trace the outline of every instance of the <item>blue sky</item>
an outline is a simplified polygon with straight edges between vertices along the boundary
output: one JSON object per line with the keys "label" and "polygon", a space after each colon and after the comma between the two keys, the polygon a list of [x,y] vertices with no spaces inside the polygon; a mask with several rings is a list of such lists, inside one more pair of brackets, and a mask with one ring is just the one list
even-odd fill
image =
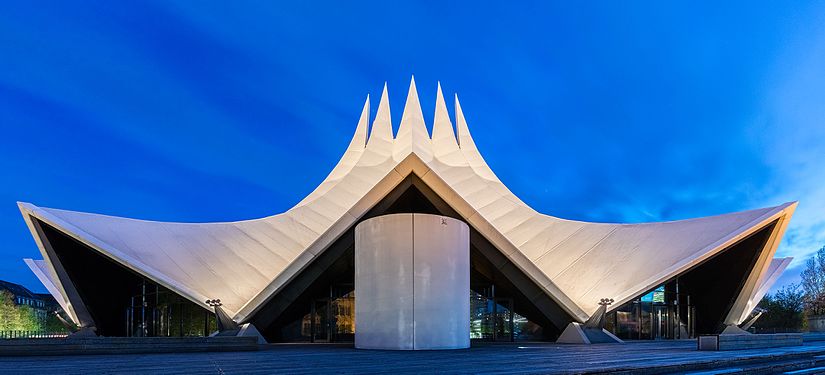
{"label": "blue sky", "polygon": [[396,129],[411,73],[415,75],[427,122],[432,120],[436,82],[440,80],[447,96],[457,91],[476,142],[492,168],[512,191],[539,211],[570,219],[618,222],[674,220],[801,201],[778,254],[797,258],[779,284],[796,281],[803,259],[825,243],[825,3],[647,2],[529,3],[423,2],[416,4],[351,2],[341,5],[304,2],[39,2],[20,1],[3,4],[0,26],[0,277],[43,291],[20,258],[40,256],[14,202],[27,201],[42,206],[158,220],[189,221],[237,220],[264,216],[289,209],[320,183],[345,150],[367,93],[377,99],[386,80]]}

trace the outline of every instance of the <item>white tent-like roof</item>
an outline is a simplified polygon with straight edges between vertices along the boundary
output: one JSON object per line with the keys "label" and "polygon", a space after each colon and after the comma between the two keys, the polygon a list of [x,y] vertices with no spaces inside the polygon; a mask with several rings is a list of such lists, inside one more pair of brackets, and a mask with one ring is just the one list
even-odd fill
{"label": "white tent-like roof", "polygon": [[54,227],[118,263],[205,307],[207,299],[220,298],[226,311],[239,322],[245,321],[410,174],[415,174],[577,321],[584,321],[597,310],[600,298],[615,298],[617,306],[698,265],[751,234],[773,225],[771,234],[725,323],[739,323],[748,314],[766,281],[772,274],[769,265],[797,203],[690,220],[637,224],[607,224],[565,220],[537,212],[514,195],[494,174],[476,147],[456,96],[454,129],[439,84],[431,137],[426,128],[415,85],[412,81],[397,135],[393,136],[386,85],[369,132],[369,96],[349,146],[335,168],[311,194],[285,213],[254,220],[217,223],[176,223],[149,221],[38,207],[25,202],[18,205],[46,261],[36,265],[39,278],[52,282],[51,291],[77,323],[90,318],[73,290],[42,233],[38,221]]}
{"label": "white tent-like roof", "polygon": [[741,317],[740,317],[739,322],[745,321],[750,313],[756,308],[758,304],[776,282],[783,272],[789,265],[793,258],[790,257],[772,259],[767,270],[760,280],[755,293],[749,301],[747,308],[744,309]]}

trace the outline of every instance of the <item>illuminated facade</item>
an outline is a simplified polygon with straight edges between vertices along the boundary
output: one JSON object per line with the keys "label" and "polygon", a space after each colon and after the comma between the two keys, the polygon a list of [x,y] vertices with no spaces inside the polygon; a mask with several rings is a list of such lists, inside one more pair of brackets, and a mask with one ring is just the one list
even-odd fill
{"label": "illuminated facade", "polygon": [[698,333],[717,332],[724,326],[742,323],[788,261],[772,260],[797,202],[717,216],[669,222],[634,224],[591,223],[562,219],[537,212],[514,195],[494,174],[476,147],[456,96],[454,128],[439,86],[431,135],[425,125],[416,89],[412,81],[397,135],[393,134],[386,86],[370,128],[370,100],[365,104],[353,138],[337,166],[311,194],[285,213],[254,220],[217,223],[165,223],[38,207],[22,202],[18,205],[44,259],[28,264],[75,322],[109,336],[188,334],[211,331],[206,300],[220,298],[224,310],[238,323],[253,323],[269,341],[349,341],[357,330],[350,311],[359,309],[354,286],[354,226],[368,219],[393,213],[426,213],[457,219],[470,226],[470,336],[490,340],[553,339],[569,322],[583,322],[596,312],[601,297],[615,300],[608,310],[608,328],[625,338],[681,337]]}

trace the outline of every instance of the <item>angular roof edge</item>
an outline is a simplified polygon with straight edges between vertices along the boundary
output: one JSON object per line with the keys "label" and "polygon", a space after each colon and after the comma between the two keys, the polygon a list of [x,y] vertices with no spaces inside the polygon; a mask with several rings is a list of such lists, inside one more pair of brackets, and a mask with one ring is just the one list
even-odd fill
{"label": "angular roof edge", "polygon": [[[315,190],[287,212],[259,219],[217,223],[172,223],[132,219],[36,207],[27,203],[18,203],[47,264],[53,264],[29,217],[36,217],[122,265],[205,307],[205,299],[220,298],[226,311],[239,321],[245,321],[407,176],[415,173],[575,319],[584,322],[596,309],[599,296],[624,301],[666,279],[684,271],[774,221],[779,220],[759,264],[749,277],[742,298],[753,297],[765,273],[797,203],[710,217],[666,222],[634,224],[590,223],[563,219],[541,214],[517,198],[494,174],[476,147],[456,95],[455,134],[444,105],[439,83],[432,136],[426,131],[414,82],[410,86],[399,135],[393,137],[386,86],[370,131],[368,96],[352,139],[338,164]],[[615,265],[604,254],[617,254],[623,261],[642,262],[655,257],[652,266],[617,281]],[[67,295],[58,278],[56,288]]]}

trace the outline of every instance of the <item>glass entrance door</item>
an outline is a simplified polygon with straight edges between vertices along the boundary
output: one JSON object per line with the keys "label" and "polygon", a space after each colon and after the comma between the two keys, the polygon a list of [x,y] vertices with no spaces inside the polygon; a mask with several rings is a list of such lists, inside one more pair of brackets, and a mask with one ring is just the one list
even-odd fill
{"label": "glass entrance door", "polygon": [[353,291],[333,300],[330,306],[330,321],[331,335],[330,340],[333,342],[350,342],[354,341],[355,326],[354,321],[354,314],[355,300]]}
{"label": "glass entrance door", "polygon": [[[525,318],[513,312],[513,298],[494,297],[490,298],[470,290],[471,319],[470,326],[471,326],[470,335],[471,339],[490,341],[514,341],[516,335],[521,335],[521,338],[528,338],[535,334],[535,325],[531,323]],[[519,324],[516,330],[515,324],[516,320]]]}
{"label": "glass entrance door", "polygon": [[512,312],[512,299],[506,298],[502,298],[490,299],[482,297],[476,294],[471,302],[471,338],[489,341],[513,341],[514,314]]}
{"label": "glass entrance door", "polygon": [[671,310],[668,305],[661,305],[655,304],[652,306],[651,317],[651,329],[652,339],[666,339],[671,338],[672,331],[671,326],[672,321],[670,317]]}
{"label": "glass entrance door", "polygon": [[311,316],[312,325],[311,330],[311,342],[329,342],[330,331],[329,320],[329,309],[330,305],[328,299],[317,299],[312,303]]}
{"label": "glass entrance door", "polygon": [[498,341],[513,341],[513,319],[512,306],[513,302],[512,299],[506,298],[497,298],[495,300],[493,312],[494,320],[493,318],[494,325],[494,335],[493,340]]}

